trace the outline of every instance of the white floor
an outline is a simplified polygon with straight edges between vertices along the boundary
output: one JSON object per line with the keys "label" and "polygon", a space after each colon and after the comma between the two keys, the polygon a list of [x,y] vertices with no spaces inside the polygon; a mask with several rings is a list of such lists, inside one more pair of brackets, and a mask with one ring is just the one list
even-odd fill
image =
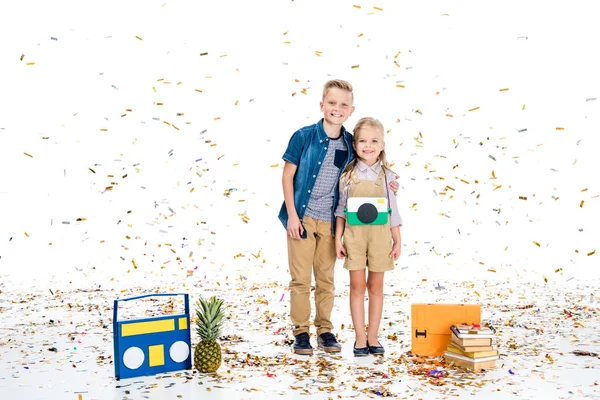
{"label": "white floor", "polygon": [[[141,274],[117,281],[89,274],[82,280],[25,281],[4,276],[0,285],[0,317],[2,324],[0,359],[0,391],[4,399],[208,399],[318,398],[375,398],[383,395],[411,399],[469,398],[474,394],[486,399],[520,398],[525,399],[600,399],[600,360],[598,356],[576,355],[573,351],[599,353],[600,310],[594,296],[598,291],[599,283],[573,279],[557,284],[542,284],[486,281],[458,282],[449,281],[433,283],[427,280],[402,280],[394,273],[388,275],[383,325],[380,336],[387,350],[386,358],[355,359],[352,354],[353,336],[347,304],[347,277],[342,273],[338,275],[338,296],[334,313],[334,325],[343,345],[342,354],[333,356],[318,351],[311,357],[293,355],[286,343],[289,338],[288,299],[284,274],[267,275],[265,270],[252,278],[239,271],[239,276],[182,276],[163,274]],[[216,294],[226,300],[228,312],[223,334],[223,364],[216,374],[205,375],[189,370],[115,381],[113,364],[112,307],[114,299],[155,292],[164,293],[189,293],[193,302],[200,295]],[[442,358],[424,359],[410,356],[410,304],[426,297],[432,302],[455,302],[478,303],[482,308],[482,318],[499,328],[495,343],[502,357],[496,369],[475,374],[444,365]],[[427,376],[430,370],[443,370],[446,376],[440,379]],[[143,308],[142,316],[154,311]]]}

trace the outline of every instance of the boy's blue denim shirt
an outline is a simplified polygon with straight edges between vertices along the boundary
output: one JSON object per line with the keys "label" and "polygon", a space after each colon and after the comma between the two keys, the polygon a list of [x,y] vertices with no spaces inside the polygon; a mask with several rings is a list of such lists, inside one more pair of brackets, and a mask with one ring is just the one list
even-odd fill
{"label": "boy's blue denim shirt", "polygon": [[[303,219],[311,194],[322,164],[327,152],[327,145],[323,144],[330,140],[323,128],[323,118],[318,123],[301,128],[292,135],[287,148],[282,158],[296,165],[297,169],[294,178],[294,198],[296,210],[300,219]],[[339,179],[343,171],[354,156],[352,144],[352,135],[342,126],[341,131],[342,139],[346,144],[348,152],[338,176],[338,181],[334,190],[334,198],[333,207],[331,211],[332,235],[335,235],[335,219],[334,212],[339,199]],[[278,217],[287,230],[288,215],[284,200]]]}

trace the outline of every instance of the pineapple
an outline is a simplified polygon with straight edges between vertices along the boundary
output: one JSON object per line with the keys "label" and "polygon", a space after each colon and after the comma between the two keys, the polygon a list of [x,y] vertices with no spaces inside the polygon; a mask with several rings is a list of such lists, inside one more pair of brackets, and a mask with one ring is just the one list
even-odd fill
{"label": "pineapple", "polygon": [[222,310],[223,300],[213,297],[208,300],[201,298],[197,301],[196,313],[197,317],[196,326],[196,331],[199,337],[199,341],[196,345],[194,351],[194,365],[196,369],[203,373],[213,373],[220,367],[222,358],[221,347],[215,340],[220,336],[224,314]]}

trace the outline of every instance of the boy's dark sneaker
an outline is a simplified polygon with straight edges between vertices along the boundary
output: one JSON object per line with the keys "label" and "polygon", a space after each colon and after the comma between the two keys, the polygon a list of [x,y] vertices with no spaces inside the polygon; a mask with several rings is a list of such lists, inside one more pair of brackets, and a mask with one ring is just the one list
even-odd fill
{"label": "boy's dark sneaker", "polygon": [[325,332],[319,336],[317,341],[318,347],[329,353],[336,353],[341,351],[341,345],[337,340],[334,334],[330,332]]}
{"label": "boy's dark sneaker", "polygon": [[313,348],[310,343],[310,338],[309,334],[305,332],[306,333],[301,333],[295,336],[295,341],[293,347],[294,353],[302,355],[313,355]]}

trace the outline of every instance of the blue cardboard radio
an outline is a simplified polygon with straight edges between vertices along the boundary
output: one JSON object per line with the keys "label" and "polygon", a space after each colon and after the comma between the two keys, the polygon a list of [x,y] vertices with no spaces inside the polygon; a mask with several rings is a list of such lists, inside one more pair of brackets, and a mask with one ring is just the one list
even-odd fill
{"label": "blue cardboard radio", "polygon": [[[151,294],[128,298],[114,300],[113,325],[115,375],[117,380],[127,378],[192,368],[191,351],[190,320],[189,298],[188,294]],[[158,296],[184,296],[184,313],[140,319],[119,320],[118,316],[119,302],[129,301]]]}

